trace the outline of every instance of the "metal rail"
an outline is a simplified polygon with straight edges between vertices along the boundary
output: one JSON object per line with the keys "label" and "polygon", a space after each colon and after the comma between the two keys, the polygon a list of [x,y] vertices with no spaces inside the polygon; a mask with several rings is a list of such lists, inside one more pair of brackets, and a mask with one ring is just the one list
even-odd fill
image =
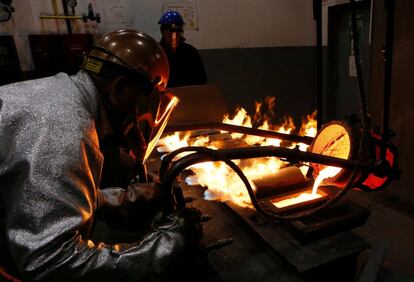
{"label": "metal rail", "polygon": [[[160,174],[161,184],[160,189],[164,198],[166,210],[171,209],[182,208],[185,204],[184,202],[174,198],[174,183],[177,176],[184,170],[194,164],[212,161],[223,161],[232,168],[241,179],[247,189],[253,205],[257,211],[267,217],[278,220],[293,220],[298,219],[304,216],[308,216],[335,203],[342,198],[357,180],[357,171],[367,171],[387,175],[394,178],[399,178],[400,170],[384,166],[373,165],[313,153],[303,152],[296,149],[290,149],[270,146],[261,147],[214,150],[203,147],[184,147],[172,152],[163,159],[160,170]],[[298,214],[290,215],[281,215],[275,212],[265,211],[257,200],[256,196],[247,178],[238,166],[231,159],[242,159],[272,156],[283,158],[287,161],[293,162],[304,161],[346,168],[353,169],[353,172],[346,187],[342,190],[332,199],[321,206]],[[183,152],[195,152],[181,158],[173,163],[173,157]]]}
{"label": "metal rail", "polygon": [[308,144],[308,145],[312,143],[314,137],[305,136],[301,136],[270,131],[253,128],[221,123],[198,123],[177,125],[171,126],[167,126],[163,133],[168,133],[180,131],[187,131],[196,130],[213,129],[220,130],[237,133],[240,133],[248,135],[253,135],[262,137],[279,139],[284,140],[295,142]]}

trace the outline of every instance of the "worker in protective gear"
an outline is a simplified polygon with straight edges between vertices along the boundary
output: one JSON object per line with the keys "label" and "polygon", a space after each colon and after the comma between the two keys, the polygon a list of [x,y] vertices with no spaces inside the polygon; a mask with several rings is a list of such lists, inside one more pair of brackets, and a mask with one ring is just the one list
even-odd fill
{"label": "worker in protective gear", "polygon": [[[168,80],[168,62],[163,50],[156,41],[146,34],[133,30],[120,30],[104,36],[86,56],[81,70],[72,76],[62,73],[49,77],[7,85],[0,87],[0,277],[14,277],[25,280],[73,281],[168,281],[174,277],[174,272],[186,253],[200,241],[202,233],[199,211],[190,209],[170,215],[144,235],[138,234],[135,242],[107,244],[90,240],[92,228],[99,215],[103,221],[112,212],[125,217],[136,214],[133,209],[142,204],[156,199],[159,194],[157,186],[151,183],[135,183],[124,189],[117,187],[100,190],[100,185],[103,157],[101,146],[110,140],[119,139],[129,149],[128,154],[139,162],[145,161],[159,136],[176,101],[175,97],[162,91]],[[144,131],[139,127],[143,120],[147,123]],[[130,222],[140,224],[139,217]]]}
{"label": "worker in protective gear", "polygon": [[162,15],[159,21],[161,34],[162,36],[160,43],[168,57],[170,69],[170,78],[167,87],[171,87],[206,84],[207,78],[205,69],[202,61],[196,48],[185,42],[185,39],[183,35],[183,27],[185,23],[180,14],[175,11],[168,11]]}

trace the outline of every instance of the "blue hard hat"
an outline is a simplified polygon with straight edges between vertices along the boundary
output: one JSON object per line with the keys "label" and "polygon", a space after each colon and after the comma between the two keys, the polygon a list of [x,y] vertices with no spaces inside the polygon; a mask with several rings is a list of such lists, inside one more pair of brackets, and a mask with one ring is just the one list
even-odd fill
{"label": "blue hard hat", "polygon": [[162,26],[163,26],[170,29],[171,30],[175,30],[182,31],[182,27],[185,23],[182,17],[178,12],[174,11],[168,11],[162,15],[158,23]]}

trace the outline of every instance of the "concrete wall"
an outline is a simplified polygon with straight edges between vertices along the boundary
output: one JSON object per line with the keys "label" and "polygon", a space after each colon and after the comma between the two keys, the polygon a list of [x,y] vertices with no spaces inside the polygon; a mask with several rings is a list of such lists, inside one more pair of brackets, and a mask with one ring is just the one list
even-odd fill
{"label": "concrete wall", "polygon": [[[312,0],[212,0],[206,1],[196,0],[192,1],[132,0],[78,0],[75,14],[81,14],[87,11],[87,4],[92,2],[95,12],[101,13],[103,23],[73,21],[73,32],[90,32],[97,37],[111,30],[129,27],[140,29],[150,34],[156,39],[160,39],[158,20],[165,4],[188,2],[195,4],[197,10],[198,30],[186,29],[185,34],[187,41],[199,49],[207,70],[209,83],[217,83],[221,88],[231,110],[240,105],[253,112],[254,101],[267,96],[277,96],[276,109],[282,114],[297,116],[309,114],[315,110],[314,95],[314,52],[312,47],[315,43],[315,24],[313,19]],[[32,70],[33,66],[27,36],[32,33],[67,33],[65,22],[61,20],[39,20],[39,15],[43,13],[54,14],[51,0],[13,0],[13,6],[17,9],[9,23],[0,23],[0,34],[14,34],[23,70]],[[58,0],[58,10],[62,13],[61,1]]]}
{"label": "concrete wall", "polygon": [[269,47],[267,48],[219,49],[201,50],[200,54],[205,64],[209,82],[219,84],[227,100],[229,109],[235,109],[237,105],[242,106],[250,112],[254,112],[254,101],[259,100],[267,96],[276,96],[276,116],[290,115],[300,122],[300,117],[313,112],[316,108],[316,100],[314,92],[315,74],[315,49],[311,47]]}
{"label": "concrete wall", "polygon": [[[160,38],[158,22],[165,4],[190,2],[195,5],[198,22],[198,30],[186,29],[185,36],[194,46],[200,49],[265,47],[286,46],[314,46],[314,29],[312,9],[312,1],[306,0],[214,0],[204,1],[198,0],[188,1],[136,0],[77,0],[76,14],[81,15],[87,12],[88,3],[92,2],[95,12],[101,13],[102,21],[99,25],[94,22],[84,23],[80,20],[73,20],[73,32],[89,32],[98,36],[109,31],[121,28],[136,28],[148,33],[157,39]],[[30,54],[28,47],[27,35],[31,33],[67,33],[64,20],[40,20],[38,16],[45,13],[54,14],[52,0],[13,0],[13,6],[17,9],[11,20],[0,24],[0,34],[14,34],[23,70],[29,70],[33,68]],[[60,0],[57,0],[59,13],[63,13]]]}

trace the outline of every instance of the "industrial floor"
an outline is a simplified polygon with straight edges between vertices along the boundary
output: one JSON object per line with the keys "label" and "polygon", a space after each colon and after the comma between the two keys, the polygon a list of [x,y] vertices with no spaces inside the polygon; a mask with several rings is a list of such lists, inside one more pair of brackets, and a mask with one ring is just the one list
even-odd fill
{"label": "industrial floor", "polygon": [[[377,281],[414,281],[414,206],[403,203],[391,195],[389,191],[386,190],[377,194],[357,191],[352,191],[348,194],[349,199],[361,206],[369,208],[372,212],[366,224],[361,227],[353,230],[358,234],[371,243],[374,247],[360,255],[360,268],[361,272],[365,266],[367,261],[379,260],[382,264],[382,268],[379,272]],[[386,254],[383,259],[379,258],[378,252],[373,256],[375,245],[380,254]]]}

